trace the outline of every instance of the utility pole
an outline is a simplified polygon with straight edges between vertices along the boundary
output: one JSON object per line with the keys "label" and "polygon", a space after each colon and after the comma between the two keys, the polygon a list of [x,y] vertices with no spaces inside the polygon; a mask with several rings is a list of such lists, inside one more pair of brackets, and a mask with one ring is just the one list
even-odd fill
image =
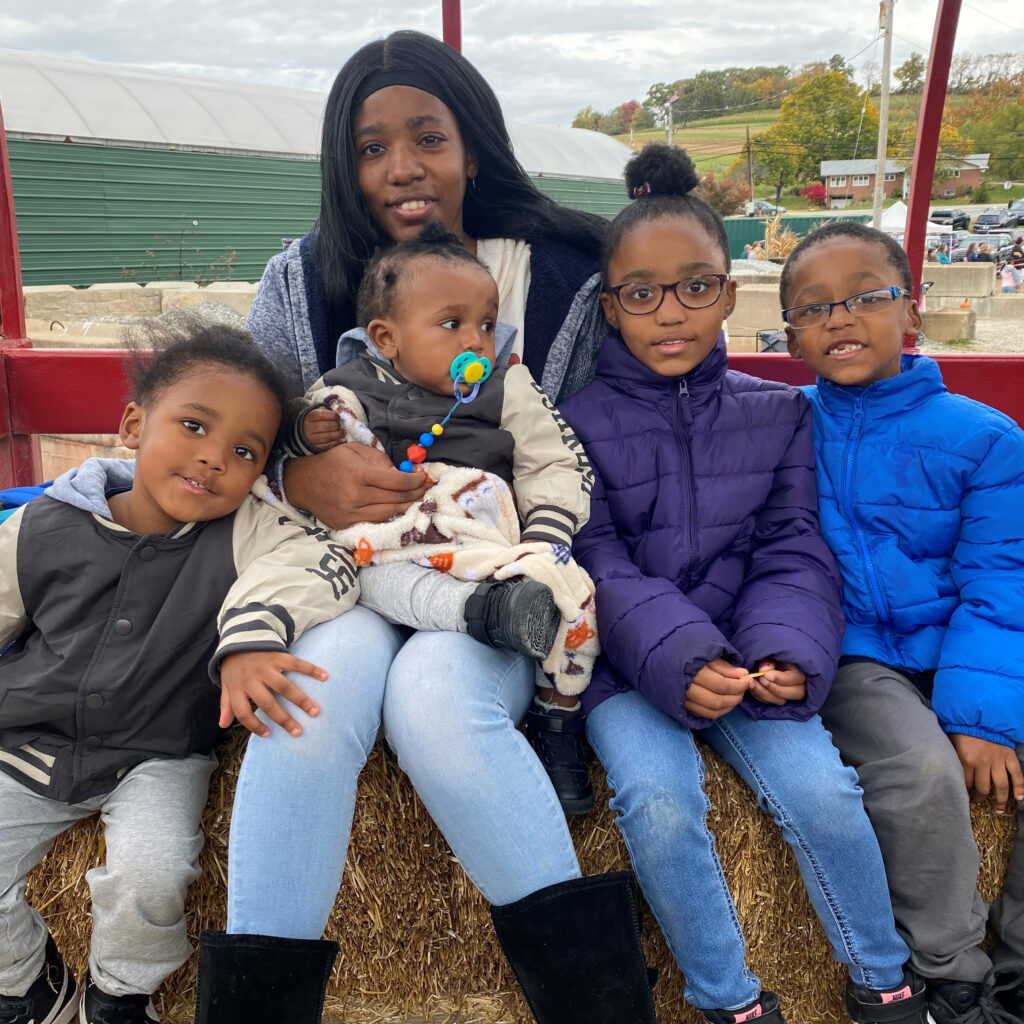
{"label": "utility pole", "polygon": [[752,159],[751,150],[751,144],[749,126],[746,126],[746,144],[747,166],[748,189],[751,200],[753,197]]}
{"label": "utility pole", "polygon": [[887,136],[889,116],[889,96],[890,90],[894,0],[880,0],[880,26],[884,31],[880,95],[878,139],[873,201],[873,227],[879,229],[881,224],[885,171],[887,160]]}
{"label": "utility pole", "polygon": [[667,119],[667,143],[670,147],[673,143],[673,109],[672,104],[680,98],[677,93],[670,96],[666,105]]}

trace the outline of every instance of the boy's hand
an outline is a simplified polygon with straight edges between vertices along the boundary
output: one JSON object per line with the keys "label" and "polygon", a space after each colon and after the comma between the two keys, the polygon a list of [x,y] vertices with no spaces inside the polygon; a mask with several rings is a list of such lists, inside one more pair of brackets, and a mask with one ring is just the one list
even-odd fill
{"label": "boy's hand", "polygon": [[329,409],[321,407],[312,409],[302,420],[302,431],[305,442],[310,445],[325,451],[342,443],[343,434],[340,421],[336,413]]}
{"label": "boy's hand", "polygon": [[708,663],[695,674],[686,694],[684,708],[690,714],[701,718],[716,719],[725,715],[737,706],[749,690],[751,683],[746,669],[732,665],[719,657]]}
{"label": "boy's hand", "polygon": [[985,800],[991,793],[994,799],[995,810],[999,813],[1005,812],[1012,791],[1012,798],[1017,801],[1024,800],[1024,774],[1014,748],[973,736],[953,733],[950,737],[964,770],[966,787],[975,801]]}
{"label": "boy's hand", "polygon": [[227,655],[220,664],[221,690],[219,726],[226,729],[235,719],[252,733],[265,738],[270,735],[270,729],[254,714],[251,704],[255,703],[272,720],[293,736],[300,736],[302,728],[288,713],[276,697],[275,693],[300,708],[311,717],[317,717],[320,707],[282,673],[287,671],[300,673],[324,682],[329,676],[325,670],[286,652],[270,652],[241,652]]}
{"label": "boy's hand", "polygon": [[751,696],[760,702],[780,706],[790,701],[805,700],[807,691],[805,674],[795,665],[773,659],[762,659],[758,664],[756,671],[765,673],[751,680]]}

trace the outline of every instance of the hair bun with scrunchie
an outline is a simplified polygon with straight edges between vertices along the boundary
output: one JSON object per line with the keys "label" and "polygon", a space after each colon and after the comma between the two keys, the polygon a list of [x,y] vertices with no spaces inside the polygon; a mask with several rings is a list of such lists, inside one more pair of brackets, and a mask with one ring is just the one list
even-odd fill
{"label": "hair bun with scrunchie", "polygon": [[662,143],[649,143],[627,163],[624,173],[626,181],[627,193],[632,199],[641,199],[651,196],[663,195],[686,196],[700,183],[700,177],[685,150]]}

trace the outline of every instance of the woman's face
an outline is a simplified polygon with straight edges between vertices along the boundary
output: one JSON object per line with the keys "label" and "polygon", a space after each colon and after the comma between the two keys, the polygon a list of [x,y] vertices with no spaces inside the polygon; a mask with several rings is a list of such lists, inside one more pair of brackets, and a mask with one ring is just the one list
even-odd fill
{"label": "woman's face", "polygon": [[369,95],[357,110],[353,125],[353,142],[359,186],[373,217],[384,232],[395,241],[414,239],[427,221],[438,221],[476,250],[463,228],[463,203],[467,181],[477,175],[477,158],[464,144],[453,112],[440,100],[428,92],[409,86],[389,86]]}

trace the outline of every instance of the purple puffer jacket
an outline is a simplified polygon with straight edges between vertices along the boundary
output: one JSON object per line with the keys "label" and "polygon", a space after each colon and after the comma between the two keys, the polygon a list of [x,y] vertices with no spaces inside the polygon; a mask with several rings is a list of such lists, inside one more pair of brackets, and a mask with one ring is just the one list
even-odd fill
{"label": "purple puffer jacket", "polygon": [[697,368],[682,377],[660,377],[633,357],[617,334],[605,339],[598,361],[597,380],[559,407],[587,449],[596,477],[589,523],[576,538],[573,554],[596,582],[598,622],[603,652],[582,702],[588,711],[612,695],[634,687],[660,709],[688,727],[701,729],[711,722],[684,711],[685,691],[698,669],[717,657],[749,667],[769,656],[798,665],[807,675],[807,699],[775,707],[746,697],[740,706],[752,717],[806,720],[823,704],[836,669],[843,625],[838,574],[818,528],[811,407],[799,390],[728,370],[724,339]]}

